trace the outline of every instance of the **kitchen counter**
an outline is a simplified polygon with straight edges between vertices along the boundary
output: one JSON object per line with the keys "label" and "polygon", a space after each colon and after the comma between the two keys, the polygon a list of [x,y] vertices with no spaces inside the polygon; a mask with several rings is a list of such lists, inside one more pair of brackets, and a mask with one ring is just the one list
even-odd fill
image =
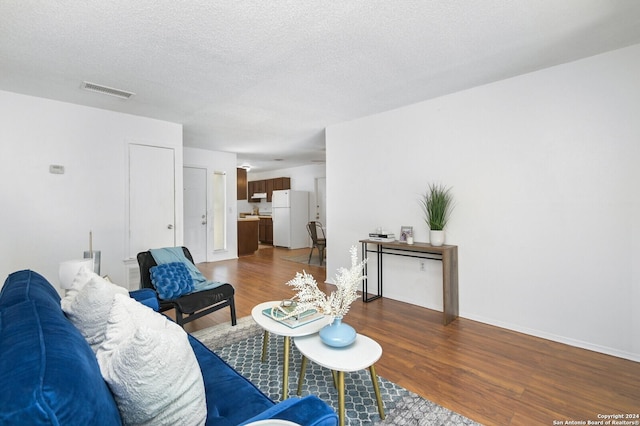
{"label": "kitchen counter", "polygon": [[242,217],[238,218],[238,222],[251,221],[259,221],[261,217],[257,216],[244,216],[246,217]]}

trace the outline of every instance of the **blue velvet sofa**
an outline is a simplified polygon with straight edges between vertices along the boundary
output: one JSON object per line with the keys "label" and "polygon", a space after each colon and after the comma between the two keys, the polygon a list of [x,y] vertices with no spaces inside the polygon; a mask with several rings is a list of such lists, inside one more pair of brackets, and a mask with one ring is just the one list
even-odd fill
{"label": "blue velvet sofa", "polygon": [[[80,333],[66,317],[60,306],[60,298],[57,292],[45,278],[32,271],[24,270],[9,275],[0,293],[0,425],[118,425],[122,423],[116,404],[108,386],[102,378],[96,358],[91,348]],[[283,419],[302,425],[326,426],[338,424],[338,420],[334,411],[317,397],[291,398],[276,404],[194,337],[188,337],[203,375],[206,395],[207,425],[243,425],[266,419]],[[157,310],[158,304],[155,294],[151,289],[131,292],[133,298]]]}

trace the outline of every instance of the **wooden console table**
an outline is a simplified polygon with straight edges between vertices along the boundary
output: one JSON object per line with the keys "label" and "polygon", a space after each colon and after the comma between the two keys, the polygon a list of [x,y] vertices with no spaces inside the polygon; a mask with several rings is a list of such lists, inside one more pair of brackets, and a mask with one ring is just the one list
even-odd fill
{"label": "wooden console table", "polygon": [[[445,245],[437,247],[427,243],[415,243],[411,245],[403,242],[381,242],[368,239],[359,240],[362,245],[362,258],[364,262],[368,257],[368,253],[377,253],[377,294],[368,298],[367,262],[364,266],[363,299],[365,303],[382,297],[383,291],[383,254],[438,260],[442,261],[443,280],[443,322],[445,326],[458,317],[459,308],[458,297],[458,261],[457,246],[451,245]],[[369,249],[369,245],[375,245],[376,249]]]}

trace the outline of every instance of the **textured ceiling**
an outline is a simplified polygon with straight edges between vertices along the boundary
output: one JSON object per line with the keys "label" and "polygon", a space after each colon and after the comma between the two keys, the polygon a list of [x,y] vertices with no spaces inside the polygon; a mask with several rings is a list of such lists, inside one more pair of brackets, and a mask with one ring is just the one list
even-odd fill
{"label": "textured ceiling", "polygon": [[[176,122],[184,124],[184,146],[236,152],[239,163],[250,162],[256,172],[324,161],[324,127],[334,124],[633,44],[640,43],[640,0],[370,0],[352,1],[318,0],[190,1],[160,0],[1,0],[0,5],[0,89]],[[83,80],[137,93],[128,101],[80,90]]]}

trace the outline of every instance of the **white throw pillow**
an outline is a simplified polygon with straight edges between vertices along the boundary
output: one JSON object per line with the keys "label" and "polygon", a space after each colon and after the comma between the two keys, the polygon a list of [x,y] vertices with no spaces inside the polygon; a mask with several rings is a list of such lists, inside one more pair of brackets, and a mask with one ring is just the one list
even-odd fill
{"label": "white throw pillow", "polygon": [[82,334],[95,352],[104,340],[107,325],[107,321],[115,295],[120,294],[128,297],[128,293],[127,289],[116,285],[93,273],[85,274],[81,271],[77,276],[73,283],[77,281],[81,282],[85,279],[85,275],[89,276],[88,283],[78,286],[79,291],[71,292],[65,297],[61,303],[62,308],[70,320]]}
{"label": "white throw pillow", "polygon": [[128,297],[116,295],[108,319],[106,339],[97,352],[97,357],[103,377],[111,389],[125,424],[138,425],[170,425],[175,424],[200,425],[205,423],[207,411],[204,384],[200,368],[184,330],[160,314]]}
{"label": "white throw pillow", "polygon": [[92,269],[82,265],[78,271],[72,282],[71,287],[65,290],[65,297],[63,297],[61,301],[61,305],[64,311],[68,307],[75,298],[79,292],[91,279],[95,277],[99,277],[99,275],[95,274]]}

